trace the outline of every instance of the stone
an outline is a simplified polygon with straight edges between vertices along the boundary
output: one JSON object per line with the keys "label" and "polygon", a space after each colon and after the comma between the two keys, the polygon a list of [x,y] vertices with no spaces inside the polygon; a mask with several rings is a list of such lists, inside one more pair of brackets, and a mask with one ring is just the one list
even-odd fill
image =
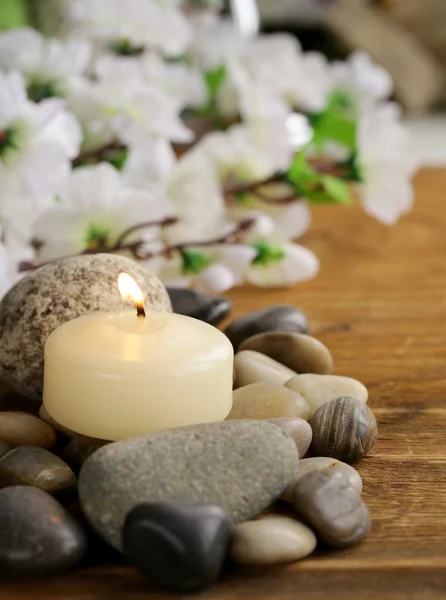
{"label": "stone", "polygon": [[240,351],[245,350],[249,350],[259,352],[266,355],[287,367],[297,373],[310,373],[323,374],[330,373],[333,368],[333,362],[331,354],[327,347],[318,340],[310,336],[298,333],[280,332],[270,332],[257,335],[247,339],[240,346]]}
{"label": "stone", "polygon": [[4,442],[0,441],[0,458],[1,458],[5,455],[12,449],[10,445]]}
{"label": "stone", "polygon": [[282,500],[289,502],[293,502],[293,491],[296,484],[301,478],[309,472],[315,470],[332,470],[341,472],[348,480],[350,484],[357,493],[361,495],[363,485],[361,477],[357,471],[352,466],[330,457],[313,457],[300,460],[299,463],[298,469],[295,476],[282,496]]}
{"label": "stone", "polygon": [[346,397],[341,397],[321,406],[312,417],[310,422],[313,432],[311,447],[311,453],[315,456],[329,456],[347,463],[356,463],[370,451],[376,441],[378,433],[378,428],[375,417],[368,405],[354,398]]}
{"label": "stone", "polygon": [[304,457],[309,448],[312,437],[312,430],[308,422],[302,418],[294,417],[286,417],[282,418],[273,418],[268,420],[283,429],[294,441],[298,449],[299,457]]}
{"label": "stone", "polygon": [[251,519],[259,514],[279,497],[295,475],[298,461],[298,452],[293,440],[278,427],[266,421],[242,421],[234,420],[167,430],[109,444],[98,450],[84,462],[78,481],[79,496],[85,514],[98,533],[116,548],[121,548],[121,530],[127,513],[140,503],[176,500],[214,504],[221,506],[235,523]]}
{"label": "stone", "polygon": [[321,471],[315,470],[308,473],[297,482],[293,494],[293,502],[296,510],[311,526],[325,543],[336,548],[345,548],[359,543],[369,532],[371,525],[370,515],[360,496],[353,488],[345,476],[339,471],[330,469]]}
{"label": "stone", "polygon": [[39,489],[27,486],[13,486],[0,490],[0,576],[25,578],[60,574],[75,566],[82,558],[86,550],[86,540],[83,530],[64,508],[51,496]]}
{"label": "stone", "polygon": [[242,565],[259,566],[265,566],[292,563],[308,556],[315,550],[317,542],[316,536],[306,525],[294,519],[283,516],[271,516],[259,520],[246,522],[235,527],[229,551],[229,556],[234,562]]}
{"label": "stone", "polygon": [[281,385],[274,384],[263,382],[258,382],[239,388],[233,392],[233,405],[227,419],[265,419],[285,417],[299,417],[305,419],[309,418],[309,408],[305,399],[299,394]]}
{"label": "stone", "polygon": [[236,375],[235,384],[235,388],[241,387],[258,382],[267,382],[282,385],[295,376],[295,372],[263,354],[247,350],[247,351],[238,352],[235,356],[234,360],[234,364]]}
{"label": "stone", "polygon": [[232,303],[228,298],[222,297],[214,297],[210,295],[200,293],[193,290],[182,288],[166,288],[172,303],[173,312],[191,317],[208,323],[215,326],[219,325],[229,314],[232,310]]}
{"label": "stone", "polygon": [[69,439],[72,439],[78,435],[77,433],[67,428],[60,424],[51,417],[45,408],[46,407],[42,404],[39,410],[39,418],[46,423],[52,427],[56,432]]}
{"label": "stone", "polygon": [[261,333],[277,331],[285,331],[301,333],[308,333],[308,322],[304,313],[297,308],[291,305],[279,305],[249,313],[232,321],[228,327],[224,331],[233,345],[236,352],[240,345],[248,338]]}
{"label": "stone", "polygon": [[216,581],[222,569],[232,528],[228,515],[218,506],[200,503],[170,502],[155,502],[141,504],[132,509],[125,519],[122,536],[124,552],[131,563],[150,580],[167,589],[179,593],[189,593],[203,590]]}
{"label": "stone", "polygon": [[63,459],[71,468],[76,475],[80,472],[82,466],[89,456],[97,450],[110,442],[103,440],[80,435],[76,435],[67,446],[61,455]]}
{"label": "stone", "polygon": [[53,429],[47,424],[35,416],[22,412],[0,412],[0,441],[5,442],[12,447],[27,446],[32,446],[44,448],[49,450],[53,448],[56,442],[56,435]]}
{"label": "stone", "polygon": [[18,485],[27,485],[38,488],[52,495],[59,495],[76,489],[76,477],[70,468],[62,459],[46,450],[41,448],[23,446],[12,450],[0,459],[0,488]]}
{"label": "stone", "polygon": [[124,271],[134,278],[143,291],[146,299],[146,308],[162,311],[171,311],[171,304],[167,292],[160,280],[141,265],[123,256],[111,254],[97,254],[72,257],[53,262],[32,272],[17,282],[13,288],[5,295],[0,304],[0,377],[16,391],[31,399],[42,400],[44,346],[49,335],[62,324],[82,315],[99,311],[120,311],[128,307],[121,298],[117,283],[118,275]]}
{"label": "stone", "polygon": [[368,397],[368,390],[362,383],[352,378],[334,375],[327,375],[311,374],[307,373],[294,376],[285,385],[299,393],[306,399],[309,405],[312,416],[320,406],[342,396],[347,396],[355,398],[366,404]]}

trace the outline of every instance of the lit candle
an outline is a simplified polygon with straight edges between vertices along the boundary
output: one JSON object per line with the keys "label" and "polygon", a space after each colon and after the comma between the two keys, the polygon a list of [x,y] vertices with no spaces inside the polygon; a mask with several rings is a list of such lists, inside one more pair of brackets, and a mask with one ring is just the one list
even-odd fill
{"label": "lit candle", "polygon": [[49,336],[45,347],[43,404],[51,417],[65,427],[82,434],[108,440],[119,440],[159,430],[194,424],[223,420],[230,413],[232,402],[233,350],[228,338],[217,329],[203,322],[177,314],[152,312],[145,314],[142,293],[135,282],[126,273],[119,276],[120,291],[125,299],[132,298],[138,310],[116,313],[96,313],[80,317],[62,325]]}

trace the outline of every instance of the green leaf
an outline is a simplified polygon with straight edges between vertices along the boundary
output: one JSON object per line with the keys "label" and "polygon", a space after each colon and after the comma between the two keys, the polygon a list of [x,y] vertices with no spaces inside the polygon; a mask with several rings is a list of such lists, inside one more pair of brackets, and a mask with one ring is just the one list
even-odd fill
{"label": "green leaf", "polygon": [[259,241],[251,246],[257,251],[257,256],[253,259],[252,264],[259,266],[267,266],[272,263],[281,261],[285,257],[285,252],[283,248],[279,246],[275,246],[268,243],[264,241]]}
{"label": "green leaf", "polygon": [[337,203],[342,204],[350,204],[352,201],[352,197],[350,188],[347,182],[339,178],[329,175],[322,175],[321,178],[321,182],[325,190],[330,198]]}
{"label": "green leaf", "polygon": [[214,105],[219,92],[223,84],[227,74],[227,70],[225,65],[220,65],[214,69],[206,71],[203,75],[207,90],[208,94],[208,105]]}
{"label": "green leaf", "polygon": [[27,9],[27,4],[26,0],[0,0],[0,30],[4,29],[8,29],[16,27],[25,26],[29,24],[29,21]]}
{"label": "green leaf", "polygon": [[286,179],[292,184],[296,186],[301,186],[302,183],[307,182],[311,182],[318,175],[312,168],[309,164],[307,158],[305,154],[305,150],[301,150],[300,152],[296,153],[292,164],[286,175]]}
{"label": "green leaf", "polygon": [[112,149],[106,152],[103,158],[104,161],[109,163],[115,167],[119,172],[123,169],[127,161],[129,152],[127,148],[115,148],[117,149]]}
{"label": "green leaf", "polygon": [[313,142],[317,148],[321,149],[326,141],[335,141],[348,148],[354,151],[356,147],[356,136],[357,130],[355,104],[345,90],[336,90],[331,95],[324,111],[316,115],[311,115],[311,121],[314,131]]}
{"label": "green leaf", "polygon": [[182,271],[184,275],[191,274],[198,274],[206,268],[211,262],[208,256],[202,252],[195,250],[186,250],[182,249],[181,253],[183,261]]}

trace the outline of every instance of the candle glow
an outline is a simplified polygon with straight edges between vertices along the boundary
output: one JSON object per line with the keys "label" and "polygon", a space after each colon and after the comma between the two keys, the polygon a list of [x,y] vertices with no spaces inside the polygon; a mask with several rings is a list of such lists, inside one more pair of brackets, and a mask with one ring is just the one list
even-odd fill
{"label": "candle glow", "polygon": [[125,273],[121,273],[118,278],[118,286],[122,297],[125,302],[132,301],[135,305],[137,309],[137,313],[138,317],[146,317],[144,306],[144,296],[141,290],[135,281],[132,277]]}

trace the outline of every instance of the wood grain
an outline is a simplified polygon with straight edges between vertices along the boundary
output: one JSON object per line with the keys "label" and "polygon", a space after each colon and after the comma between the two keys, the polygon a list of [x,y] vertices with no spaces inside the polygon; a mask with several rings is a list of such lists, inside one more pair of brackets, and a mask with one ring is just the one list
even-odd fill
{"label": "wood grain", "polygon": [[[380,435],[373,452],[358,466],[364,481],[364,498],[371,511],[373,526],[370,536],[358,547],[343,551],[321,553],[288,568],[256,571],[241,569],[229,570],[220,583],[199,597],[203,600],[280,600],[371,599],[375,600],[419,598],[425,600],[446,598],[446,310],[446,170],[423,171],[416,179],[417,208],[396,227],[389,229],[371,220],[358,208],[318,207],[315,211],[314,223],[304,242],[316,251],[322,262],[321,274],[316,280],[288,290],[259,292],[258,288],[237,290],[232,293],[237,315],[277,303],[293,303],[303,308],[308,315],[314,332],[333,351],[336,373],[357,378],[370,387],[370,403],[379,421]],[[78,570],[65,576],[36,583],[1,583],[0,600],[160,600],[169,596],[155,590],[134,571],[123,564]]]}

